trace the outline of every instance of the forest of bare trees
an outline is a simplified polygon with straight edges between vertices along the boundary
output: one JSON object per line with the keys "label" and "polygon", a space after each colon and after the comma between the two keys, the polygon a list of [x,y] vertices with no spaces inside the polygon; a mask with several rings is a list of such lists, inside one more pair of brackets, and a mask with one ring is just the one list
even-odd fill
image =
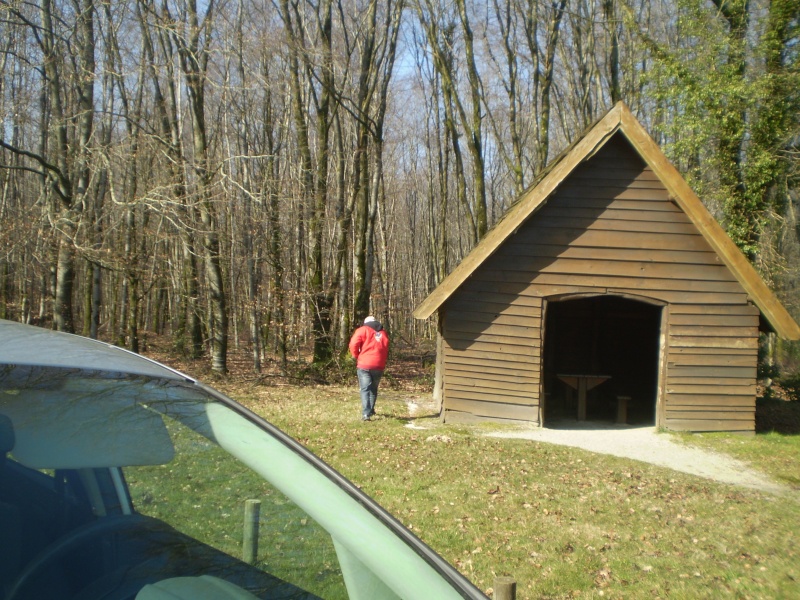
{"label": "forest of bare trees", "polygon": [[354,323],[375,313],[399,341],[413,342],[434,334],[432,323],[414,322],[412,309],[438,284],[555,156],[619,99],[628,104],[796,318],[800,317],[800,226],[797,221],[800,149],[800,5],[794,0],[208,0],[0,0],[1,57],[0,210],[0,316],[106,339],[138,352],[147,334],[164,335],[189,357],[207,357],[214,372],[225,373],[231,347],[247,349],[257,372],[268,357],[282,365],[299,358],[321,366],[339,357]]}

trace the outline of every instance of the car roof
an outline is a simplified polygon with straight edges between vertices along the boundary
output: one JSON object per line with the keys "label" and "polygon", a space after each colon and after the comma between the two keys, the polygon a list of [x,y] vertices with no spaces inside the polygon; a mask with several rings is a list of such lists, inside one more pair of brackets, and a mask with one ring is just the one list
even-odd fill
{"label": "car roof", "polygon": [[71,368],[105,371],[183,381],[195,382],[193,378],[142,356],[110,344],[75,335],[54,331],[6,320],[0,320],[0,364],[26,365],[44,367]]}

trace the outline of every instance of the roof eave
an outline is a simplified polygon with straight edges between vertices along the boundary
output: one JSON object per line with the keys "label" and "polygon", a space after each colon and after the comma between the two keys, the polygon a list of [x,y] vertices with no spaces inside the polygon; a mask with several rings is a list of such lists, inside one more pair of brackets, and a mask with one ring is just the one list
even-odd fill
{"label": "roof eave", "polygon": [[477,245],[442,282],[428,296],[417,308],[413,314],[416,319],[425,319],[431,316],[466,280],[479,266],[485,262],[513,232],[538,209],[580,162],[586,159],[612,135],[616,132],[620,125],[622,113],[627,110],[622,103],[618,103],[548,172],[544,178],[526,191],[523,195]]}
{"label": "roof eave", "polygon": [[622,113],[620,129],[642,158],[655,173],[675,201],[698,229],[744,289],[778,335],[788,340],[800,340],[800,327],[769,288],[753,266],[710,213],[679,172],[667,159],[655,142],[627,109]]}
{"label": "roof eave", "polygon": [[619,130],[663,183],[672,197],[694,224],[741,285],[777,334],[787,340],[800,340],[800,327],[769,288],[754,268],[705,207],[699,198],[626,106],[620,101],[538,182],[526,191],[520,199],[446,278],[417,308],[413,314],[416,319],[426,319],[439,309],[479,266],[485,262],[546,200],[572,171],[604,144],[606,140]]}

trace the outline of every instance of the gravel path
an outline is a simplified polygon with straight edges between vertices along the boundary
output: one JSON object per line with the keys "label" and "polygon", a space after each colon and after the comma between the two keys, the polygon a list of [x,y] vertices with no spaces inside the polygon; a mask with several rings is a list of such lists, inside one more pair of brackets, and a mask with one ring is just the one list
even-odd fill
{"label": "gravel path", "polygon": [[[486,432],[486,436],[525,439],[581,448],[593,452],[607,454],[653,464],[723,483],[740,486],[769,493],[797,495],[796,491],[773,480],[763,473],[753,470],[746,464],[729,456],[675,442],[668,433],[658,433],[654,427],[635,427],[593,422],[562,421],[549,428],[533,427]],[[412,416],[423,415],[430,418],[433,407],[430,401],[415,398],[406,402]],[[420,422],[412,421],[409,426],[415,428],[426,429]]]}
{"label": "gravel path", "polygon": [[657,433],[654,427],[626,427],[593,423],[586,424],[575,422],[555,428],[536,428],[486,433],[494,437],[519,438],[582,448],[591,451],[642,461],[720,482],[777,494],[792,493],[791,489],[775,482],[765,475],[749,468],[745,463],[724,455],[674,442],[667,433]]}

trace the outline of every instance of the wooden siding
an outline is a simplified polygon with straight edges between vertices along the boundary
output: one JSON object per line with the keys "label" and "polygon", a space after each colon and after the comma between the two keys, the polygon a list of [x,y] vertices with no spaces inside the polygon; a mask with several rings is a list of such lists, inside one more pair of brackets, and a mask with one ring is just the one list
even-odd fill
{"label": "wooden siding", "polygon": [[504,420],[537,421],[540,380],[539,368],[541,348],[541,321],[542,299],[535,296],[522,296],[499,292],[459,294],[448,303],[443,322],[444,380],[444,398],[445,420],[449,422],[468,422],[475,418]]}
{"label": "wooden siding", "polygon": [[574,294],[612,294],[649,299],[669,306],[663,391],[659,424],[673,429],[754,431],[755,379],[759,310],[750,304],[746,291],[662,184],[620,133],[616,135],[595,155],[574,169],[548,200],[486,259],[442,306],[444,349],[444,405],[446,419],[462,412],[489,418],[537,420],[539,412],[542,299]]}
{"label": "wooden siding", "polygon": [[674,430],[689,429],[695,431],[754,431],[759,311],[750,304],[724,306],[676,304],[670,307],[667,359],[666,399],[663,425]]}

